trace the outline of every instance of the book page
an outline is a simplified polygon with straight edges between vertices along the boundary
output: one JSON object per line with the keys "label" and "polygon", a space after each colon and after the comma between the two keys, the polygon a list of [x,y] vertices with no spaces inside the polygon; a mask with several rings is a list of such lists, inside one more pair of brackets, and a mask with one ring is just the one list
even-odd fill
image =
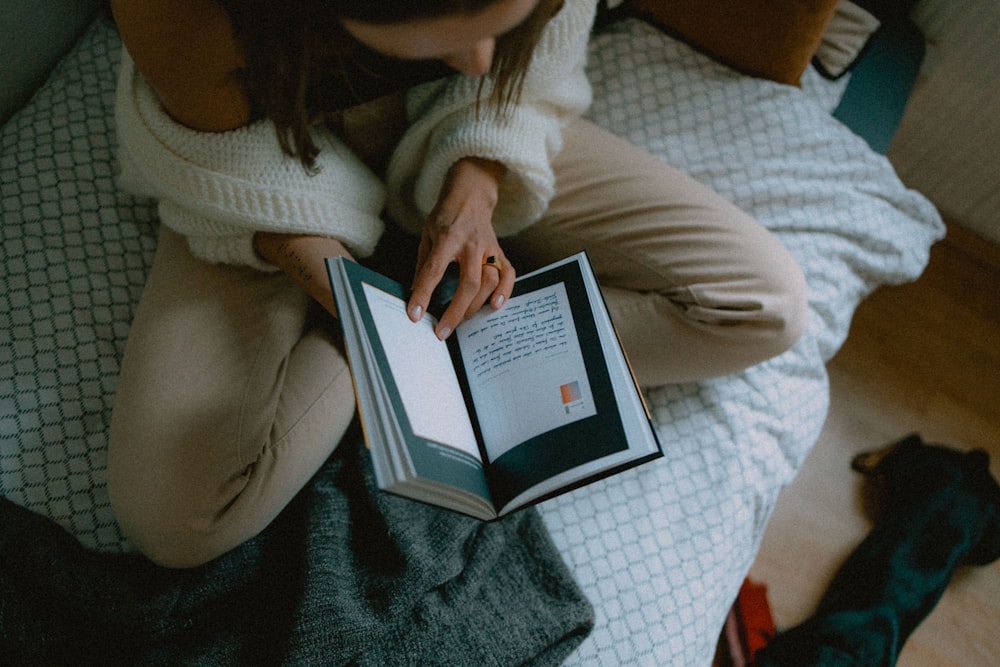
{"label": "book page", "polygon": [[446,343],[438,339],[434,333],[435,318],[426,314],[418,323],[412,322],[406,314],[404,301],[364,282],[364,292],[408,418],[416,436],[463,451],[479,460],[480,454],[468,412]]}
{"label": "book page", "polygon": [[488,460],[493,461],[527,439],[596,414],[596,409],[564,283],[558,283],[513,298],[499,311],[485,309],[463,324],[456,331],[470,391],[476,410]]}

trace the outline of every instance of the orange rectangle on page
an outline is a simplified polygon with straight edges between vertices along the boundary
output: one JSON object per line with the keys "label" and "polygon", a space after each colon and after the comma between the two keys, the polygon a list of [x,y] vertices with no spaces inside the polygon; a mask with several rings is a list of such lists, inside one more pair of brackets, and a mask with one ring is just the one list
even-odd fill
{"label": "orange rectangle on page", "polygon": [[562,399],[564,405],[577,401],[581,399],[581,394],[578,381],[575,381],[570,383],[565,384],[560,387]]}

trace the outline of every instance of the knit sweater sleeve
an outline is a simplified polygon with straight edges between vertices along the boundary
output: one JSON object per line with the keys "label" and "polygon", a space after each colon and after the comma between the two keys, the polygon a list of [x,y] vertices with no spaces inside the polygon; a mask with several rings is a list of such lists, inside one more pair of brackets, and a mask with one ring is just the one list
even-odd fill
{"label": "knit sweater sleeve", "polygon": [[[543,214],[554,191],[554,177],[550,162],[562,145],[562,128],[590,105],[591,90],[584,71],[589,34],[597,0],[566,0],[565,5],[546,27],[525,79],[520,103],[507,117],[497,121],[489,110],[477,109],[478,80],[459,76],[419,86],[408,94],[407,108],[412,124],[394,153],[388,169],[389,211],[395,220],[417,235],[436,202],[450,166],[463,157],[476,156],[504,163],[508,171],[500,185],[499,202],[492,221],[499,237],[511,235],[531,225]],[[490,94],[487,86],[483,98]]]}
{"label": "knit sweater sleeve", "polygon": [[210,262],[248,265],[263,270],[275,270],[253,250],[253,235],[259,231],[316,235],[337,238],[356,256],[371,254],[384,228],[380,216],[385,200],[385,187],[342,142],[332,137],[316,137],[323,142],[315,174],[308,173],[297,160],[283,154],[272,124],[264,120],[229,132],[214,133],[194,131],[174,121],[164,110],[155,92],[135,68],[128,54],[124,52],[116,100],[121,187],[131,192],[158,199],[161,222],[187,237],[193,255]]}

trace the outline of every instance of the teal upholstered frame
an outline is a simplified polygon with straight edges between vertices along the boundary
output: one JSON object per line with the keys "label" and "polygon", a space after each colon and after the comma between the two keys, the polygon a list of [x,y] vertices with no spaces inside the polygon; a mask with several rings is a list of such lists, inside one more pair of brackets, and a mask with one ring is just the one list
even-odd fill
{"label": "teal upholstered frame", "polygon": [[77,39],[104,4],[103,0],[33,0],[29,2],[3,2],[0,26],[0,125],[18,108],[19,108],[44,81],[53,67]]}

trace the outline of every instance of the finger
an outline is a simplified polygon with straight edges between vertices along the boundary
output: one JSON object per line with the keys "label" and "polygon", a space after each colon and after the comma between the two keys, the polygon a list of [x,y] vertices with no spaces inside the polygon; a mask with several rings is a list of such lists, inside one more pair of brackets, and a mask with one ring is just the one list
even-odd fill
{"label": "finger", "polygon": [[499,281],[497,287],[492,293],[490,300],[491,306],[496,310],[502,307],[511,296],[516,278],[516,271],[511,263],[502,255],[499,260],[500,271],[499,272]]}
{"label": "finger", "polygon": [[470,304],[469,308],[464,315],[464,319],[468,319],[481,310],[486,302],[495,299],[495,293],[501,282],[501,271],[493,266],[487,264],[483,264],[482,269],[482,273],[479,290]]}
{"label": "finger", "polygon": [[443,340],[447,338],[455,328],[466,318],[466,314],[478,310],[485,301],[486,297],[476,303],[477,297],[480,291],[482,278],[482,269],[481,260],[464,259],[460,263],[460,275],[458,287],[449,305],[441,317],[435,331],[439,338]]}
{"label": "finger", "polygon": [[407,313],[412,321],[418,321],[427,310],[434,290],[443,278],[450,261],[443,253],[431,249],[423,259],[418,261],[418,265],[407,306]]}
{"label": "finger", "polygon": [[421,237],[417,252],[417,258],[415,263],[414,276],[420,271],[426,259],[430,252],[433,243],[426,231],[421,234]]}
{"label": "finger", "polygon": [[476,309],[466,314],[468,318],[474,315],[483,303],[489,302],[491,307],[495,310],[502,308],[512,294],[516,277],[516,272],[512,264],[501,253],[490,258],[495,258],[493,263],[486,261],[483,265],[483,281],[477,300]]}

